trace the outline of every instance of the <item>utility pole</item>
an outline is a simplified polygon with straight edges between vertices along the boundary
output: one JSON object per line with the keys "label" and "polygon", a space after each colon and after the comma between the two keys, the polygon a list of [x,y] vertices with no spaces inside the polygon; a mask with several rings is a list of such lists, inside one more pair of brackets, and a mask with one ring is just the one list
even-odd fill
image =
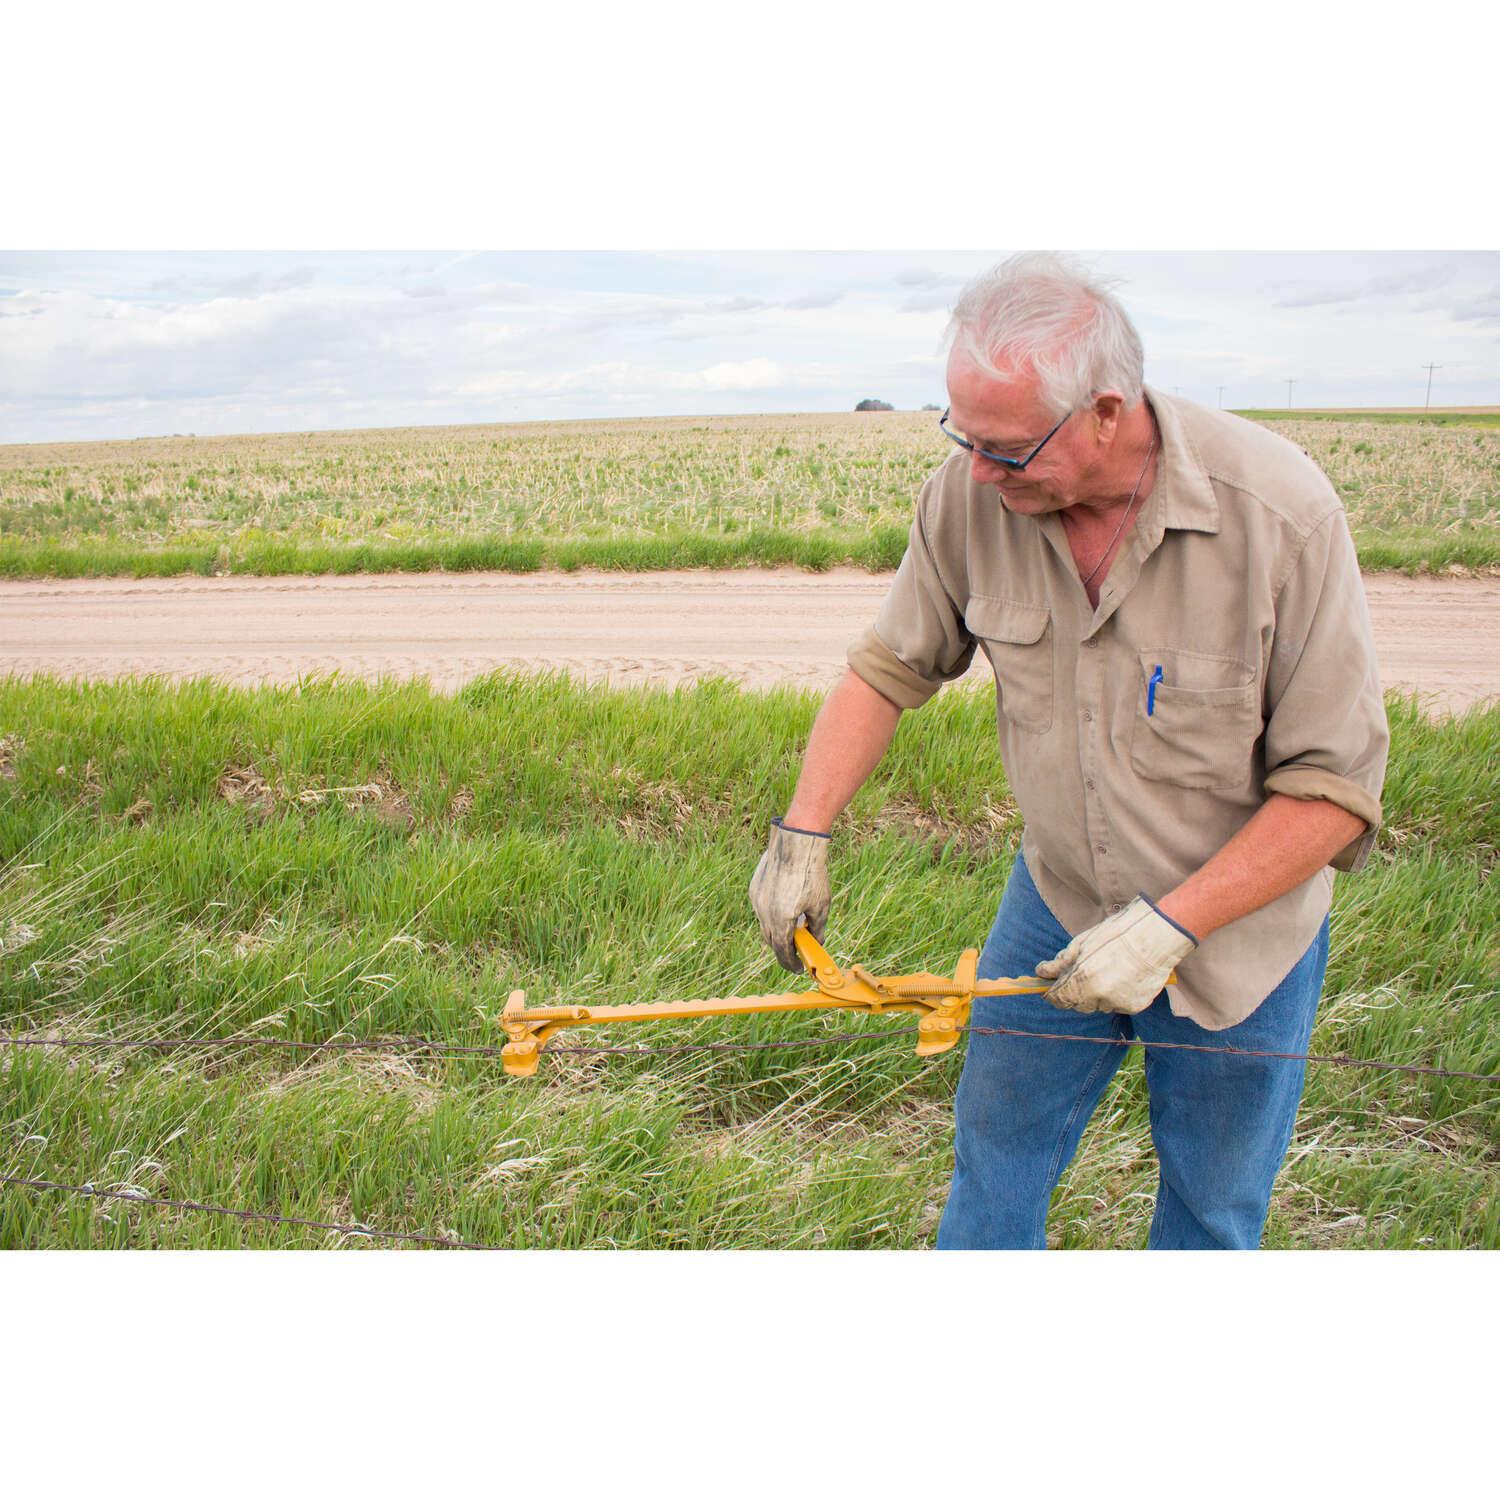
{"label": "utility pole", "polygon": [[1218,405],[1219,409],[1222,409],[1222,398],[1225,387],[1221,385],[1217,387],[1218,399]]}
{"label": "utility pole", "polygon": [[1430,363],[1422,367],[1428,370],[1428,378],[1426,399],[1424,403],[1424,411],[1430,407],[1430,398],[1432,378],[1432,373],[1435,369],[1443,367]]}
{"label": "utility pole", "polygon": [[1288,387],[1287,410],[1292,409],[1292,388],[1297,381],[1290,378],[1287,382]]}

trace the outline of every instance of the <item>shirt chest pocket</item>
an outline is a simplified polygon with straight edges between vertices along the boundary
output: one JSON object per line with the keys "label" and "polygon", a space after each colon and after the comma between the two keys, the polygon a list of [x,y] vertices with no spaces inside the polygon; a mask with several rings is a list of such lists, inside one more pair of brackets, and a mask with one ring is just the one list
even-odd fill
{"label": "shirt chest pocket", "polygon": [[1050,628],[1050,608],[1046,605],[1034,605],[976,595],[969,600],[964,615],[966,629],[981,643],[991,663],[997,684],[997,710],[1003,722],[1032,734],[1050,730],[1053,720],[1054,680],[1054,635]]}
{"label": "shirt chest pocket", "polygon": [[1259,689],[1252,667],[1232,658],[1162,648],[1140,653],[1138,700],[1132,723],[1130,755],[1133,768],[1141,777],[1190,789],[1225,790],[1247,785],[1253,779],[1255,748],[1263,730]]}

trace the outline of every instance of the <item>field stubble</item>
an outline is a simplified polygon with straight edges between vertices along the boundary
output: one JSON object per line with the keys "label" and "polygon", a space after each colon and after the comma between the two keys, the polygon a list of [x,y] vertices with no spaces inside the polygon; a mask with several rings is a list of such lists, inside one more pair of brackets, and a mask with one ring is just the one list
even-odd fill
{"label": "field stubble", "polygon": [[[951,452],[931,413],[896,412],[404,429],[0,448],[0,573],[272,573],[486,567],[525,571],[545,566],[652,568],[793,562],[821,568],[840,562],[889,569],[899,558],[915,497],[931,470]],[[1500,564],[1500,432],[1491,427],[1305,418],[1265,422],[1308,450],[1338,487],[1366,567],[1486,567]]]}

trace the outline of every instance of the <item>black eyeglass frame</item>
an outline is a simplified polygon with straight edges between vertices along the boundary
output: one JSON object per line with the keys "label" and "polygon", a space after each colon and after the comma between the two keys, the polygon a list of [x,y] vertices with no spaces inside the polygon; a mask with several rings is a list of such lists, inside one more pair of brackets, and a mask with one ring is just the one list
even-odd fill
{"label": "black eyeglass frame", "polygon": [[1071,409],[1042,439],[1025,459],[1018,460],[999,455],[980,447],[949,429],[946,424],[952,408],[944,410],[939,420],[940,430],[952,441],[959,446],[1013,472],[1022,472],[1029,465],[1078,408]]}

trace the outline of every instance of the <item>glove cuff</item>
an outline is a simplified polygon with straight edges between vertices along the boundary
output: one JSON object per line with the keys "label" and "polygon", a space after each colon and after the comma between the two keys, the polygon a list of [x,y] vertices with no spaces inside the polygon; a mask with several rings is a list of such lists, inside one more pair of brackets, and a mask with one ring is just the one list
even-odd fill
{"label": "glove cuff", "polygon": [[831,840],[831,832],[821,832],[803,829],[785,824],[781,817],[772,818],[772,826],[788,833],[798,834],[827,840]]}
{"label": "glove cuff", "polygon": [[1158,916],[1186,938],[1196,947],[1199,945],[1199,939],[1187,929],[1173,919],[1141,892],[1140,897]]}

